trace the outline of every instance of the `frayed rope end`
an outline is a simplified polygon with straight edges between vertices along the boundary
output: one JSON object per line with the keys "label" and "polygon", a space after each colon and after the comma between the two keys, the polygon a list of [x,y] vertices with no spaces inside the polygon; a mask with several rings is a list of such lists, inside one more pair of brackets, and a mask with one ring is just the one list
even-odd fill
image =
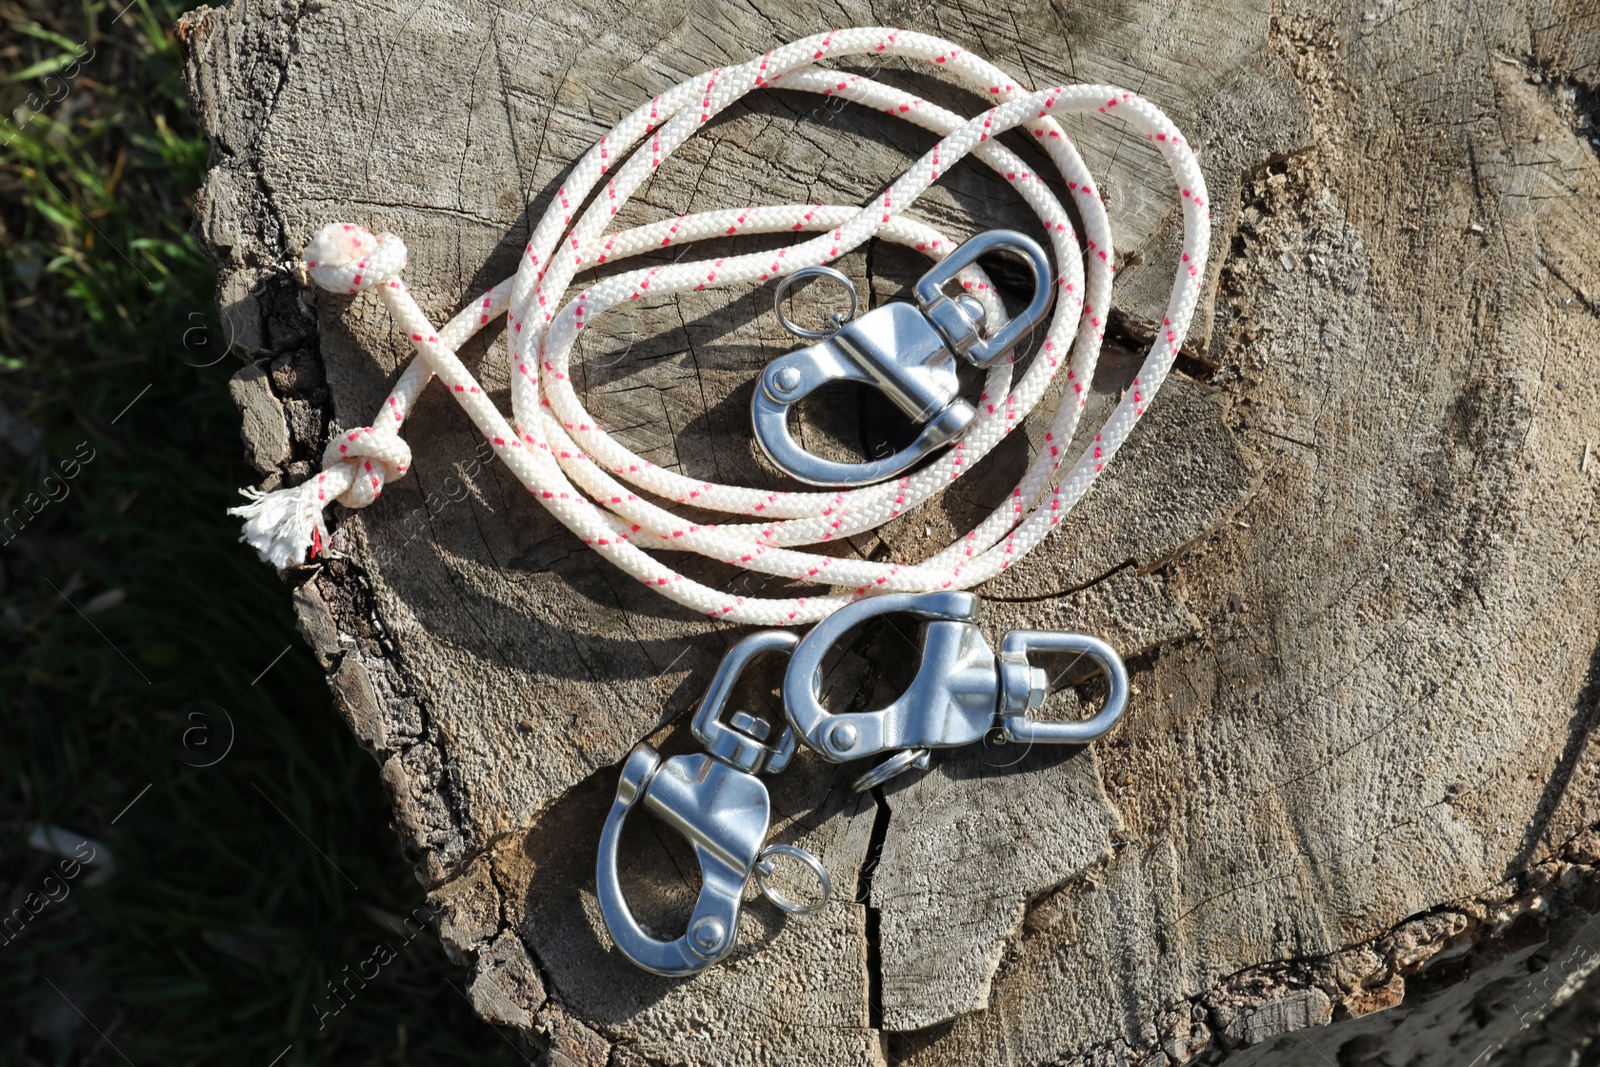
{"label": "frayed rope end", "polygon": [[322,551],[327,544],[329,536],[323,521],[322,509],[313,495],[316,483],[315,479],[300,486],[266,493],[254,488],[239,491],[252,502],[229,510],[228,514],[246,519],[241,540],[255,548],[262,559],[280,568],[305,562],[307,549]]}

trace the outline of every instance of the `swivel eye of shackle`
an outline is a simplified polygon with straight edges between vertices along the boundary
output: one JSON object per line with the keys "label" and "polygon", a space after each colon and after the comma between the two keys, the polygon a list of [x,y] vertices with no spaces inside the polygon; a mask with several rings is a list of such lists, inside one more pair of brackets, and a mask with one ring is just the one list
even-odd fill
{"label": "swivel eye of shackle", "polygon": [[[783,698],[789,722],[802,741],[832,763],[893,751],[895,755],[854,782],[857,791],[870,789],[909,769],[926,767],[930,749],[973,743],[997,727],[1008,741],[1081,744],[1101,736],[1115,724],[1126,706],[1130,683],[1122,659],[1108,643],[1090,636],[1063,632],[1014,631],[1006,635],[997,656],[976,624],[979,599],[968,591],[876,596],[844,607],[817,625],[794,650],[783,682]],[[918,639],[922,660],[907,691],[886,707],[874,711],[830,713],[820,703],[823,658],[848,630],[872,617],[895,612],[920,619]],[[1037,721],[1029,714],[1042,705],[1049,688],[1044,671],[1031,665],[1027,656],[1034,651],[1075,652],[1091,660],[1106,678],[1109,690],[1104,707],[1089,720],[1062,723]]]}
{"label": "swivel eye of shackle", "polygon": [[[857,294],[846,276],[831,267],[816,266],[799,269],[779,282],[774,297],[779,320],[792,334],[818,342],[774,360],[763,373],[751,399],[755,437],[769,459],[799,481],[821,486],[860,486],[893,477],[961,435],[976,417],[976,408],[958,396],[956,356],[982,368],[1006,354],[1046,312],[1052,296],[1051,270],[1043,249],[1027,235],[995,229],[969,239],[925,273],[915,286],[916,305],[896,300],[856,318]],[[916,439],[901,451],[880,459],[857,463],[826,460],[802,448],[788,430],[790,407],[823,385],[835,381],[856,381],[876,388],[923,428]],[[969,295],[946,296],[942,288],[982,254],[1003,249],[1019,253],[1029,265],[1035,288],[1028,306],[990,338],[982,337],[983,304]],[[826,277],[843,285],[850,295],[850,314],[834,314],[829,330],[800,329],[783,313],[782,302],[794,283],[812,277]]]}
{"label": "swivel eye of shackle", "polygon": [[[753,874],[764,894],[778,907],[795,914],[807,914],[826,904],[832,889],[825,868],[812,853],[792,845],[764,846],[770,819],[770,798],[759,772],[781,770],[793,756],[797,739],[787,726],[776,744],[766,742],[771,727],[763,720],[742,711],[721,717],[731,691],[742,669],[760,653],[793,651],[799,639],[789,631],[761,631],[740,641],[725,655],[692,722],[692,731],[708,751],[664,759],[647,743],[636,747],[625,762],[616,795],[602,831],[597,868],[598,895],[603,919],[619,950],[642,969],[666,976],[686,976],[699,972],[727,955],[734,946],[744,891]],[[618,848],[624,819],[637,805],[657,816],[693,845],[703,881],[686,933],[672,941],[662,941],[646,931],[634,917],[623,894],[618,871]],[[818,879],[822,897],[814,904],[796,904],[769,886],[774,856],[789,856],[808,866]]]}

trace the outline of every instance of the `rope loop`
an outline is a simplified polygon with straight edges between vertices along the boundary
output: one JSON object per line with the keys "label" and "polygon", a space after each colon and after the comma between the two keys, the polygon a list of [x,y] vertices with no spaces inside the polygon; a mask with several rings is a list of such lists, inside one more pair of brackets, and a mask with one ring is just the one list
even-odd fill
{"label": "rope loop", "polygon": [[[471,300],[445,326],[434,328],[398,276],[408,258],[402,240],[343,222],[319,229],[305,249],[307,274],[333,292],[375,291],[416,351],[372,426],[343,433],[327,446],[323,471],[303,485],[267,494],[247,492],[245,539],[279,567],[299,561],[328,538],[321,513],[333,499],[357,508],[373,502],[412,462],[398,429],[436,375],[529,494],[583,541],[637,581],[712,618],[763,626],[809,624],[863,595],[970,588],[1003,572],[1044,540],[1077,504],[1132,432],[1173,365],[1200,298],[1210,238],[1209,196],[1192,147],[1161,111],[1137,94],[1109,85],[1058,85],[1033,92],[999,68],[949,41],[908,30],[863,27],[818,34],[686,80],[628,113],[575,163],[530,237],[514,275]],[[587,410],[571,381],[571,352],[582,331],[614,306],[706,289],[755,286],[831,261],[875,238],[902,244],[938,261],[962,242],[907,214],[917,199],[967,154],[994,170],[1037,215],[1055,262],[1055,307],[1036,354],[1019,375],[1008,358],[990,364],[974,421],[957,443],[904,477],[847,491],[771,490],[718,483],[656,464],[607,432]],[[773,87],[813,93],[919,125],[939,138],[903,175],[861,203],[751,205],[685,214],[625,230],[610,229],[616,215],[685,141],[745,94]],[[1171,295],[1147,358],[1101,427],[1080,432],[1109,308],[1115,260],[1109,219],[1098,186],[1057,118],[1071,114],[1125,121],[1170,168],[1184,229]],[[969,531],[922,561],[872,561],[833,544],[885,525],[964,478],[1036,408],[1054,403],[1040,446],[1011,492]],[[894,86],[819,65],[852,57],[910,59],[978,94],[991,106],[963,116]],[[501,313],[506,316],[512,419],[506,419],[455,352]],[[744,235],[785,233],[796,242],[774,250],[672,260],[575,285],[581,272],[645,253]],[[1011,128],[1025,131],[1059,174],[1081,224],[1031,166],[997,139]],[[674,571],[669,553],[691,552],[763,578],[710,585]],[[987,277],[974,264],[956,277],[983,305],[990,336],[1004,324],[1004,312]],[[673,502],[730,517],[721,523],[679,515]]]}

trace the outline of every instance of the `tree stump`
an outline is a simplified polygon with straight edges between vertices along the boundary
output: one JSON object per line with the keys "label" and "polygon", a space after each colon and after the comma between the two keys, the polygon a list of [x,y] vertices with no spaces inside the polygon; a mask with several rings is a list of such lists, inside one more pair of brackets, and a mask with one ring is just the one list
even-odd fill
{"label": "tree stump", "polygon": [[[734,958],[688,981],[639,972],[609,944],[593,896],[594,849],[623,756],[640,740],[684,749],[688,712],[738,629],[698,618],[639,587],[574,540],[485,451],[467,418],[435,388],[405,427],[415,466],[370,509],[333,511],[336,556],[285,575],[349,728],[380,762],[399,827],[484,1019],[541,1033],[557,1064],[1189,1064],[1237,1052],[1236,1063],[1342,1063],[1481,1063],[1506,1041],[1580,1028],[1600,880],[1596,487],[1600,474],[1599,15],[1582,0],[1512,5],[1335,5],[1326,11],[1234,0],[1162,8],[1037,0],[947,4],[533,3],[239,0],[182,22],[193,98],[214,152],[198,228],[220,267],[220,302],[234,345],[254,361],[236,380],[248,452],[270,487],[307,476],[331,430],[369,422],[410,351],[377,301],[303,291],[286,268],[318,225],[344,219],[402,235],[412,251],[406,281],[437,323],[504,276],[571,162],[628,109],[684,78],[833,25],[897,23],[955,39],[1030,82],[1120,82],[1160,103],[1199,148],[1216,206],[1206,305],[1169,385],[1084,505],[1031,556],[982,588],[985,629],[1072,628],[1107,636],[1129,660],[1137,693],[1118,731],[1084,750],[985,746],[945,753],[926,774],[858,797],[844,769],[804,756],[773,782],[774,836],[820,855],[843,897],[805,922],[750,902]],[[642,301],[594,323],[574,361],[581,394],[603,423],[656,462],[721,480],[787,485],[751,443],[746,408],[758,368],[788,348],[757,289]],[[861,202],[932,142],[905,125],[800,93],[749,95],[686,145],[618,219],[618,226],[745,202]],[[1116,400],[1162,312],[1179,216],[1161,163],[1122,126],[1086,119],[1069,125],[1108,200],[1120,252],[1116,306],[1089,426]],[[920,558],[992,506],[1038,442],[1018,434],[951,493],[840,550],[874,558]],[[1030,219],[1005,184],[963,163],[912,211],[955,236]],[[693,864],[636,818],[632,875],[681,920],[693,893]],[[878,302],[905,293],[922,263],[876,241],[839,264]],[[888,685],[903,645],[869,641],[848,681],[862,700]],[[462,353],[509,411],[499,329]],[[881,431],[868,409],[811,415],[816,433],[858,443]],[[979,101],[892,62],[883,75],[972,114]]]}

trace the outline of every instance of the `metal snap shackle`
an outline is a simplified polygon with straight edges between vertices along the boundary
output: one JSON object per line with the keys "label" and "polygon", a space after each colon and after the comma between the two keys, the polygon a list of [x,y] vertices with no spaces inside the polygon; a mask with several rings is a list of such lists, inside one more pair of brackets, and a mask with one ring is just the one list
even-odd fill
{"label": "metal snap shackle", "polygon": [[[855,781],[856,791],[865,791],[911,769],[926,769],[931,749],[974,743],[997,727],[1008,741],[1082,744],[1101,736],[1115,724],[1126,707],[1129,685],[1125,664],[1108,642],[1082,634],[1017,630],[1006,635],[997,656],[976,624],[979,597],[969,592],[880,595],[846,606],[819,623],[794,649],[783,683],[784,705],[791,727],[806,744],[834,763],[895,751],[895,755]],[[823,659],[848,631],[871,617],[900,613],[920,619],[917,642],[922,656],[915,676],[903,695],[885,707],[874,711],[831,713],[821,705]],[[1076,652],[1090,659],[1108,680],[1106,705],[1091,719],[1066,723],[1040,722],[1031,717],[1050,690],[1044,671],[1029,664],[1028,653],[1036,651]]]}
{"label": "metal snap shackle", "polygon": [[[741,711],[722,718],[728,697],[741,671],[754,657],[769,652],[792,652],[799,640],[792,632],[775,630],[756,633],[735,644],[724,657],[693,720],[691,730],[708,752],[665,758],[647,744],[638,745],[625,761],[615,800],[602,830],[597,867],[597,889],[602,917],[617,948],[640,968],[666,976],[686,976],[699,972],[726,956],[734,945],[744,892],[753,874],[772,903],[794,914],[807,914],[825,904],[832,890],[825,868],[812,853],[792,845],[764,846],[770,820],[770,797],[758,773],[783,769],[797,748],[792,729],[785,727],[776,745],[766,742],[770,729],[766,721]],[[703,881],[686,933],[672,941],[659,940],[639,925],[627,903],[618,874],[618,847],[625,817],[640,805],[692,843]],[[814,904],[796,904],[768,886],[775,856],[789,856],[808,866],[818,879],[822,897]]]}
{"label": "metal snap shackle", "polygon": [[[976,408],[958,396],[956,356],[983,367],[1006,354],[1045,313],[1052,297],[1050,264],[1040,245],[1016,231],[994,230],[972,237],[924,274],[915,287],[916,305],[896,300],[856,318],[857,295],[847,277],[831,267],[803,267],[780,281],[773,298],[780,322],[792,333],[818,343],[789,353],[767,365],[752,397],[752,417],[756,439],[770,460],[793,477],[809,484],[824,486],[862,486],[897,475],[936,449],[957,439],[976,418]],[[923,429],[909,446],[887,457],[855,463],[823,459],[804,449],[789,432],[788,419],[791,407],[824,384],[849,380],[876,387]],[[1003,249],[1019,253],[1029,265],[1035,288],[1028,306],[989,339],[982,336],[983,304],[969,295],[946,296],[942,288],[982,254]],[[826,277],[844,286],[850,295],[850,315],[834,314],[829,330],[801,329],[784,314],[781,304],[793,284],[811,277]]]}

